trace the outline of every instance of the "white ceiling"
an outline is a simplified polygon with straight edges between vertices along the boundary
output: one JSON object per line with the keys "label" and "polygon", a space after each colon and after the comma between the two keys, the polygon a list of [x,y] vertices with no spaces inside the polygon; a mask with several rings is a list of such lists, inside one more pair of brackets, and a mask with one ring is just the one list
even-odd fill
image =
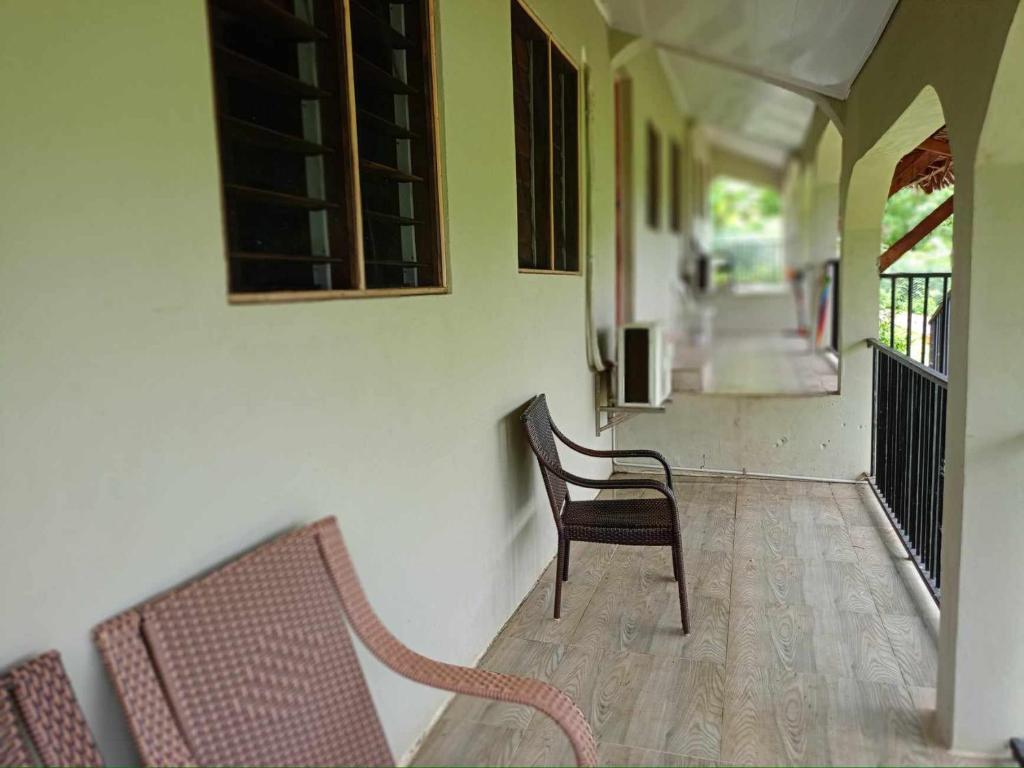
{"label": "white ceiling", "polygon": [[843,100],[881,34],[898,0],[596,0],[612,27],[654,41],[679,98],[687,112],[702,122],[716,142],[774,165],[801,144],[814,109],[813,102],[799,93],[814,92]]}

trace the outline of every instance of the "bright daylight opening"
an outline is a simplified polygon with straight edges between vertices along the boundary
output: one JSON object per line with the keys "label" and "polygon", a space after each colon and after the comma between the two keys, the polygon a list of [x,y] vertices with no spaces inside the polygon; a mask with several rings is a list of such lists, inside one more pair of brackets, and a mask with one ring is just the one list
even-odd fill
{"label": "bright daylight opening", "polygon": [[709,193],[712,229],[712,259],[715,288],[742,286],[778,286],[784,281],[784,264],[782,247],[783,225],[781,202],[778,190],[720,175],[712,181]]}

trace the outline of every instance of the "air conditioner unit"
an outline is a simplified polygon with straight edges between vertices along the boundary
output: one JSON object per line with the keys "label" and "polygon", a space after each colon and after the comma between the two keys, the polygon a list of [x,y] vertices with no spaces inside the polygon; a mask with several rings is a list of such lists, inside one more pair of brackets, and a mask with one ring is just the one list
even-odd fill
{"label": "air conditioner unit", "polygon": [[672,344],[666,341],[663,330],[658,323],[631,323],[619,327],[617,350],[617,406],[661,406],[671,393],[672,370]]}

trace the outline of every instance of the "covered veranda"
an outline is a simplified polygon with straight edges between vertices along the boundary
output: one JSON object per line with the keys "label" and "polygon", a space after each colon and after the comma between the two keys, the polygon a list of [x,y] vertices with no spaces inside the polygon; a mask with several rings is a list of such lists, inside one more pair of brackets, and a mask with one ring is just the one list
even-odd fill
{"label": "covered veranda", "polygon": [[[1010,737],[1024,733],[1024,438],[1024,359],[1009,343],[1024,325],[1023,279],[1024,14],[1016,0],[871,0],[836,4],[572,0],[85,0],[0,4],[0,168],[0,764],[210,764],[260,762],[267,734],[297,733],[312,752],[288,752],[289,738],[274,740],[276,762],[437,764],[776,765],[1008,765]],[[897,176],[914,185],[936,172],[935,156],[955,163],[955,220],[943,368],[879,349],[879,275],[916,243],[882,246],[882,216]],[[574,540],[554,618],[561,518],[520,418],[525,405],[542,391],[564,432],[593,453],[560,453],[566,471],[587,478],[662,482],[652,461],[600,452],[648,448],[666,457],[685,577],[675,580],[670,548]],[[806,368],[776,369],[731,293],[704,292],[700,264],[712,252],[708,189],[719,174],[770,187],[782,198],[784,275],[770,332]],[[275,618],[243,652],[231,644],[233,611],[264,600],[276,611],[300,576],[286,569],[170,628],[161,646],[154,611],[202,590],[174,587],[234,573],[236,556],[334,515],[369,603],[392,635],[363,637],[336,549],[316,543],[314,597],[339,610],[329,625],[301,598],[298,623]],[[724,392],[678,385],[669,396],[628,404],[617,379],[627,362],[621,331],[634,323],[686,350],[701,347],[700,308],[716,303],[718,326],[744,341],[719,360]],[[174,758],[155,759],[103,628],[138,616],[127,667],[147,680]],[[40,661],[59,679],[59,708],[30,708],[23,670]],[[188,707],[207,707],[241,758],[214,760]],[[187,644],[211,641],[230,659],[209,676],[172,656]],[[570,488],[570,501],[669,498],[661,490]],[[357,714],[324,737],[300,714],[314,702]],[[53,759],[54,734],[34,730],[41,710],[81,751]],[[441,661],[422,680],[379,648]],[[515,702],[486,670],[531,680]],[[353,639],[342,675],[324,649]],[[689,599],[690,634],[680,629],[680,585]],[[342,755],[314,751],[330,741],[356,746]],[[675,381],[692,376],[676,356]]]}

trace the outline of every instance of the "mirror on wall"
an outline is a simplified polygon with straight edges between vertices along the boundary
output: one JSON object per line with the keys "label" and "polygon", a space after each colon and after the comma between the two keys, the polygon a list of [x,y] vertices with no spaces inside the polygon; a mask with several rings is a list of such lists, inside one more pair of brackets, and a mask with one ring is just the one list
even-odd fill
{"label": "mirror on wall", "polygon": [[801,243],[793,209],[798,202],[793,192],[720,174],[711,179],[707,189],[707,222],[704,234],[694,237],[679,270],[677,314],[666,334],[672,344],[672,388],[674,392],[763,395],[830,394],[838,391],[838,305],[835,299],[838,280],[838,249],[811,254]]}

